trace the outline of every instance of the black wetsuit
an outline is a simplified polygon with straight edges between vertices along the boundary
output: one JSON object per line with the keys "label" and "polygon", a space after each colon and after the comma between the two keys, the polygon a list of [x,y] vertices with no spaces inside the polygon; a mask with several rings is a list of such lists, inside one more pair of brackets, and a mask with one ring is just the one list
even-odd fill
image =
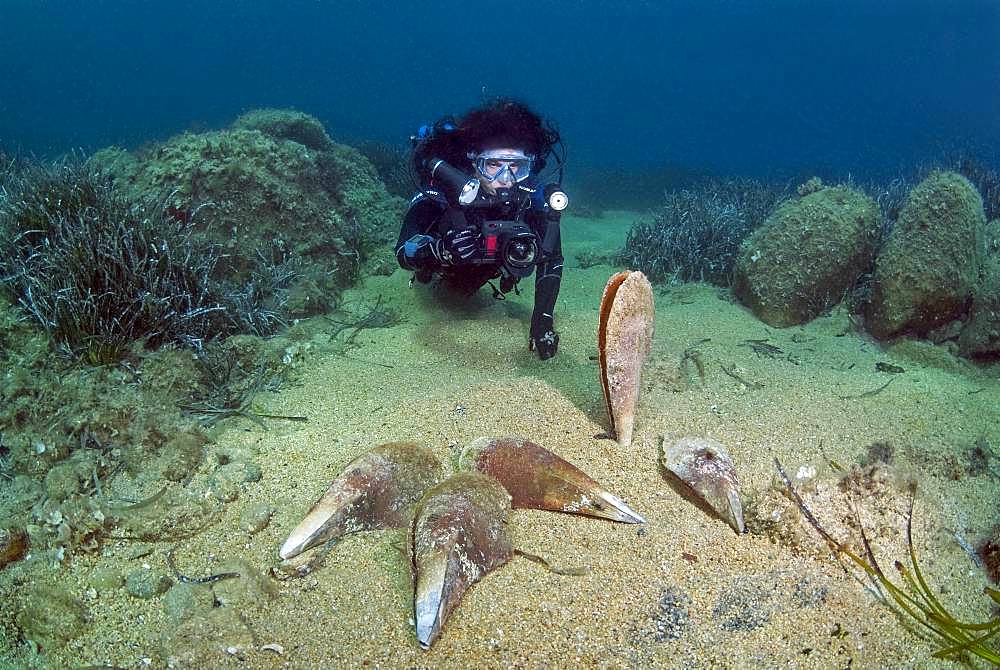
{"label": "black wetsuit", "polygon": [[[493,279],[501,279],[499,291],[495,289],[497,297],[510,290],[516,282],[513,278],[504,277],[499,264],[460,263],[453,265],[442,264],[436,257],[429,255],[419,260],[406,256],[405,243],[416,235],[424,235],[440,240],[455,226],[475,226],[478,221],[517,218],[530,227],[540,241],[545,239],[548,221],[544,212],[537,208],[514,208],[518,211],[462,208],[450,204],[436,191],[428,190],[415,195],[404,218],[396,248],[396,256],[401,267],[415,272],[419,280],[427,282],[435,274],[440,274],[446,282],[460,290],[471,294]],[[529,336],[535,342],[554,332],[553,320],[554,308],[560,288],[563,260],[558,225],[553,230],[554,239],[550,240],[549,253],[543,253],[535,267],[535,296]]]}

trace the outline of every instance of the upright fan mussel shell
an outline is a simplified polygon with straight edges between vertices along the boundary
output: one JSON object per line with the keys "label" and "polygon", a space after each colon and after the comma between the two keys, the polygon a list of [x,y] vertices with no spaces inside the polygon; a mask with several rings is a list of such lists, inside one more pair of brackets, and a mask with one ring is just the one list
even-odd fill
{"label": "upright fan mussel shell", "polygon": [[641,368],[650,351],[654,330],[655,313],[652,288],[645,275],[638,271],[624,271],[611,276],[602,294],[598,332],[599,361],[601,380],[606,406],[611,423],[611,432],[621,446],[630,446],[632,439],[641,382]]}

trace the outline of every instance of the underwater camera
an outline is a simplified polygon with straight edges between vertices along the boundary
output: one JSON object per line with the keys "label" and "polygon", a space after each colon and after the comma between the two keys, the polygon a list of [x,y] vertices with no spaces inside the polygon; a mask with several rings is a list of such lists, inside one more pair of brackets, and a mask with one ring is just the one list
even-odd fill
{"label": "underwater camera", "polygon": [[540,257],[540,240],[527,224],[516,220],[484,220],[481,224],[482,243],[479,256],[470,262],[477,264],[499,264],[509,275],[519,278],[529,276]]}

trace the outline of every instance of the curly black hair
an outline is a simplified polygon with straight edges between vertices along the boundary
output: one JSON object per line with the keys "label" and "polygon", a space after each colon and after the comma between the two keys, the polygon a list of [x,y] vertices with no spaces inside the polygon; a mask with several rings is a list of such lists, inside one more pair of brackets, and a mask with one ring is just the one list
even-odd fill
{"label": "curly black hair", "polygon": [[523,149],[536,157],[535,170],[540,171],[545,167],[547,158],[560,140],[559,132],[551,122],[544,119],[523,103],[504,97],[499,97],[470,110],[460,118],[445,117],[436,123],[433,136],[416,147],[414,153],[414,164],[420,173],[426,159],[433,157],[440,158],[456,167],[464,167],[468,162],[468,153],[477,153],[487,148],[506,146]]}

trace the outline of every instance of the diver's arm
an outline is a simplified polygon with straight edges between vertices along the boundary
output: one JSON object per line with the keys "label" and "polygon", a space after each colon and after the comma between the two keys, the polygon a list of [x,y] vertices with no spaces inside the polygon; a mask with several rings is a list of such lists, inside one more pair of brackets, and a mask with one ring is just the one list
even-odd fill
{"label": "diver's arm", "polygon": [[541,359],[547,359],[555,354],[558,346],[558,335],[554,329],[554,308],[560,288],[563,265],[563,258],[558,228],[555,230],[556,238],[552,253],[539,266],[536,271],[534,306],[530,330],[530,347],[537,350]]}
{"label": "diver's arm", "polygon": [[[479,236],[478,231],[467,226],[464,213],[459,209],[441,205],[429,199],[420,201],[415,200],[405,218],[396,247],[396,258],[402,268],[418,272],[418,281],[429,281],[429,273],[447,267],[466,262],[476,254]],[[443,234],[437,235],[438,230],[443,230]]]}
{"label": "diver's arm", "polygon": [[414,271],[440,268],[440,260],[434,253],[435,243],[440,239],[435,233],[436,224],[442,213],[441,205],[431,199],[418,194],[411,204],[404,218],[395,249],[398,263],[404,269]]}

